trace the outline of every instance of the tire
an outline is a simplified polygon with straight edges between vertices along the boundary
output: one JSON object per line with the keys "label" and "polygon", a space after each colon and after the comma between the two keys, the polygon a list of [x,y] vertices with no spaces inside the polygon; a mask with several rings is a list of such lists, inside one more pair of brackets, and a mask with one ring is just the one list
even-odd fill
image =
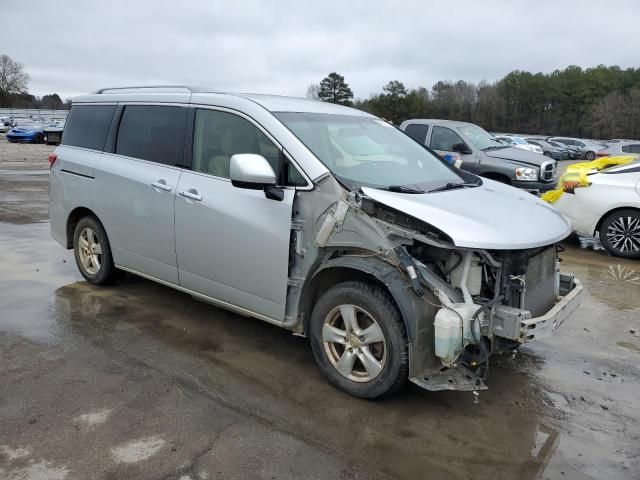
{"label": "tire", "polygon": [[[400,390],[406,383],[408,376],[408,342],[405,326],[399,313],[387,291],[378,286],[360,281],[349,281],[332,286],[320,297],[313,310],[310,322],[310,339],[314,357],[322,372],[333,385],[354,396],[369,399],[390,395]],[[345,322],[344,318],[355,318],[355,329],[350,329],[347,325],[354,325],[352,322]],[[338,370],[340,363],[343,363],[343,374]]]}
{"label": "tire", "polygon": [[42,144],[45,142],[45,138],[43,134],[39,133],[37,134],[36,134],[34,138],[33,143],[38,144]]}
{"label": "tire", "polygon": [[601,243],[610,254],[614,256],[631,259],[640,259],[640,210],[632,209],[622,209],[613,212],[606,216],[602,222],[599,230]]}
{"label": "tire", "polygon": [[595,152],[591,151],[589,151],[585,153],[585,159],[591,161],[595,159],[596,157],[596,156]]}
{"label": "tire", "polygon": [[98,285],[108,284],[114,282],[118,277],[120,272],[114,266],[108,238],[104,229],[100,222],[93,216],[86,216],[81,219],[76,226],[74,233],[73,244],[75,260],[79,270],[83,277],[90,283]]}

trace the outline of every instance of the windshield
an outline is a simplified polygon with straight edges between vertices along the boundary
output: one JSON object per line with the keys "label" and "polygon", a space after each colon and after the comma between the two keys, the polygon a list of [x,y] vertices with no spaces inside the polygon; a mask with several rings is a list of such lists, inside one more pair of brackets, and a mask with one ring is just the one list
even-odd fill
{"label": "windshield", "polygon": [[475,147],[481,150],[485,150],[499,148],[507,148],[507,146],[499,140],[477,125],[467,125],[459,127],[459,129]]}
{"label": "windshield", "polygon": [[450,183],[460,183],[464,181],[454,170],[411,138],[385,121],[370,117],[326,114],[279,112],[274,115],[311,150],[322,163],[343,182],[352,187],[366,186],[386,189],[397,186],[414,186],[423,191]]}

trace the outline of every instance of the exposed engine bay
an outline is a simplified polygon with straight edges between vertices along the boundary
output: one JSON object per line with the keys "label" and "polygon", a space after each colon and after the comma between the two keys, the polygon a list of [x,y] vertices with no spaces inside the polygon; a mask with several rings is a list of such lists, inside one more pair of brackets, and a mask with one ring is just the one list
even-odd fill
{"label": "exposed engine bay", "polygon": [[563,297],[576,296],[582,291],[579,283],[570,275],[560,273],[558,253],[561,247],[555,244],[530,249],[496,250],[458,248],[450,236],[431,225],[355,192],[349,192],[348,198],[335,204],[321,216],[314,229],[313,248],[302,238],[305,228],[299,228],[292,242],[308,256],[310,249],[318,254],[315,264],[319,269],[343,266],[367,271],[387,284],[406,319],[410,340],[410,380],[428,390],[484,390],[492,355],[512,351],[525,342],[550,335],[577,307],[578,301],[562,301]]}

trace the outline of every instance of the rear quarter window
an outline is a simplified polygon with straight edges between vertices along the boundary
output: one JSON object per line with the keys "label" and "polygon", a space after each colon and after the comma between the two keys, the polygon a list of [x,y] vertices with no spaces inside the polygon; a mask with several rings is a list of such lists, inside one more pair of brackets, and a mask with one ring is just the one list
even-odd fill
{"label": "rear quarter window", "polygon": [[65,124],[61,144],[85,148],[102,151],[104,147],[107,134],[116,106],[114,105],[73,105]]}

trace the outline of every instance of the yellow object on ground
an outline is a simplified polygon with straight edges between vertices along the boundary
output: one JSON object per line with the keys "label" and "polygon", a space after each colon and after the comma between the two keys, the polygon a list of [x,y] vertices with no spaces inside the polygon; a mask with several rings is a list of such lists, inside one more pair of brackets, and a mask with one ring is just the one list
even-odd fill
{"label": "yellow object on ground", "polygon": [[588,162],[584,162],[578,163],[568,166],[565,172],[558,181],[556,189],[545,192],[540,198],[549,203],[554,203],[560,198],[567,188],[585,187],[589,185],[588,174],[594,171],[598,171],[612,166],[628,164],[637,158],[633,155],[624,156],[604,157]]}

